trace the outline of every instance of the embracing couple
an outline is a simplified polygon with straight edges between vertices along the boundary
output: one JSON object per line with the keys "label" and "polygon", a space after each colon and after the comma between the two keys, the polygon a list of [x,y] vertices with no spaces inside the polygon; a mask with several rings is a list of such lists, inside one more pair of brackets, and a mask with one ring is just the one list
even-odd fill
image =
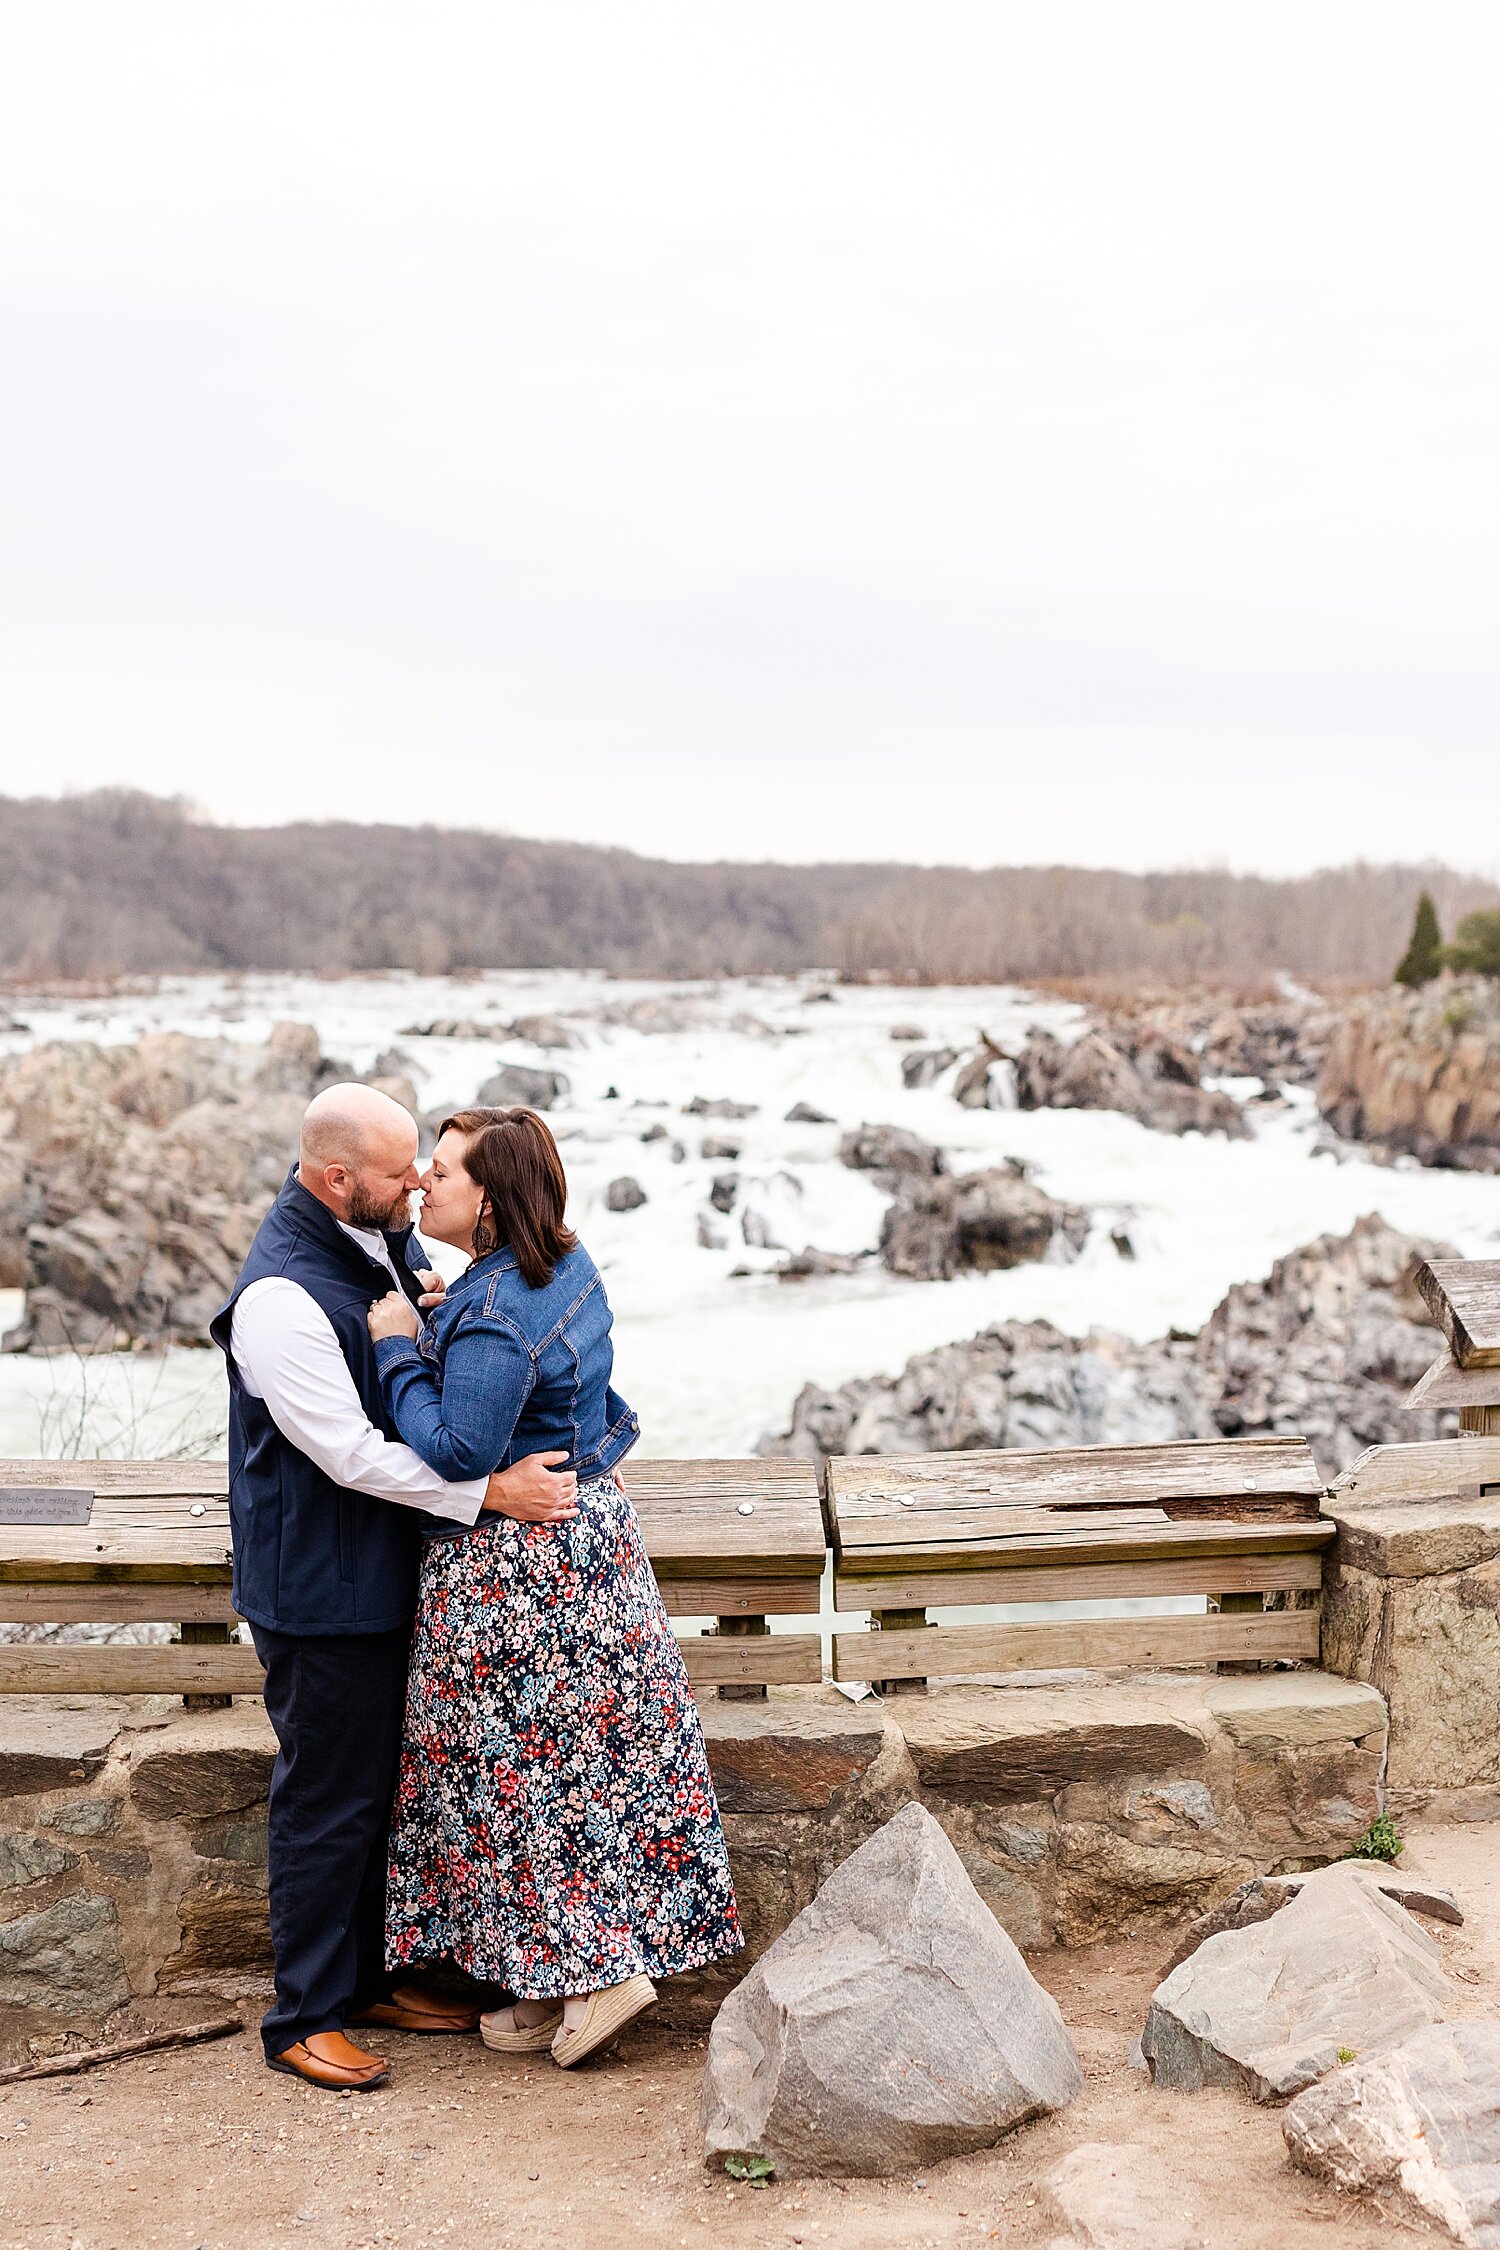
{"label": "embracing couple", "polygon": [[[306,1110],[299,1156],[211,1330],[229,1365],[234,1604],[251,1625],[279,1750],[270,1787],[269,1881],[276,1998],[261,2027],[269,2065],[339,2092],[384,2083],[387,2063],[347,2035],[360,2026],[481,2035],[490,2048],[575,2064],[608,2044],[656,1998],[651,1978],[698,1968],[742,1943],[704,1742],[686,1676],[618,1470],[638,1423],[612,1388],[611,1316],[599,1272],[565,1222],[566,1178],[551,1132],[530,1110],[469,1109],[444,1121],[428,1171],[419,1175],[414,1119],[375,1088],[329,1087]],[[445,1289],[410,1220],[418,1188],[424,1233],[469,1255],[467,1271]]]}

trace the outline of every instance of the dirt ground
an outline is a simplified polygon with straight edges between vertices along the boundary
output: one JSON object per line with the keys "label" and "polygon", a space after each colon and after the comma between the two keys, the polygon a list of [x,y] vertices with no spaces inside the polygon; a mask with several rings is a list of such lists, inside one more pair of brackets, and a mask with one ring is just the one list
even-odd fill
{"label": "dirt ground", "polygon": [[[863,2250],[998,2243],[1012,2250],[1044,2250],[1058,2232],[1037,2201],[1037,2183],[1063,2152],[1085,2141],[1136,2142],[1159,2160],[1163,2210],[1192,2221],[1215,2250],[1360,2250],[1429,2231],[1309,2181],[1287,2166],[1276,2112],[1226,2093],[1158,2094],[1128,2056],[1172,1940],[1159,1933],[1074,1953],[1044,1952],[1031,1965],[1057,1997],[1086,2069],[1086,2090],[1062,2117],[1022,2129],[996,2149],[890,2182],[786,2183],[755,2190],[704,2170],[697,2118],[703,2041],[653,2026],[630,2034],[616,2055],[577,2073],[491,2055],[475,2040],[391,2038],[392,2086],[364,2097],[319,2094],[263,2069],[254,2035],[132,2060],[84,2076],[0,2087],[0,2250],[259,2250],[314,2243],[322,2250],[440,2246],[713,2245],[730,2250],[791,2243]],[[1431,1924],[1456,1983],[1458,2014],[1500,2013],[1500,1826],[1415,1826],[1402,1865],[1455,1889],[1469,1919],[1460,1931]]]}

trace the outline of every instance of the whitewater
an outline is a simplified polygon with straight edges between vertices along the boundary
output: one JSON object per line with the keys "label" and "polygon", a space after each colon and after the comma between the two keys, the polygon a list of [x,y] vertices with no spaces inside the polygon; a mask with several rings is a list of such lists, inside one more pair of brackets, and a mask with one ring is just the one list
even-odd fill
{"label": "whitewater", "polygon": [[[468,1102],[502,1061],[561,1070],[571,1092],[549,1115],[569,1169],[572,1220],[606,1275],[616,1320],[617,1383],[641,1415],[645,1454],[743,1455],[765,1431],[784,1426],[800,1385],[897,1371],[911,1354],[971,1335],[994,1320],[1044,1318],[1074,1336],[1102,1326],[1138,1339],[1199,1327],[1231,1283],[1263,1277],[1279,1255],[1374,1210],[1402,1231],[1447,1240],[1464,1256],[1495,1256],[1500,1245],[1500,1178],[1381,1164],[1327,1133],[1306,1090],[1251,1109],[1252,1139],[1159,1135],[1116,1113],[960,1109],[949,1091],[952,1075],[921,1091],[902,1085],[900,1028],[920,1031],[922,1045],[971,1048],[980,1032],[1013,1047],[1034,1023],[1070,1039],[1085,1021],[1081,1009],[1009,988],[829,987],[807,978],[669,984],[555,971],[454,979],[398,974],[324,980],[306,976],[181,977],[88,997],[14,994],[0,1053],[60,1039],[116,1044],[162,1030],[260,1043],[279,1020],[313,1023],[326,1053],[362,1073],[396,1049],[429,1119]],[[1051,1195],[1092,1211],[1093,1229],[1080,1256],[929,1284],[901,1280],[872,1263],[853,1274],[784,1283],[773,1272],[787,1252],[872,1250],[886,1205],[871,1180],[839,1163],[840,1134],[868,1121],[901,1124],[943,1147],[955,1172],[1020,1158]],[[10,1456],[222,1450],[224,1383],[215,1352],[0,1358],[0,1450]],[[562,1017],[581,1044],[551,1053],[519,1040],[418,1035],[411,1027],[443,1019],[502,1023],[526,1014]],[[715,1176],[738,1172],[743,1202],[728,1222],[708,1202]],[[633,1212],[607,1210],[605,1189],[628,1175],[648,1199]],[[754,1106],[735,1122],[683,1113],[695,1097]],[[827,1114],[826,1125],[785,1121],[797,1102]],[[737,1160],[701,1154],[706,1138],[738,1143]],[[0,1330],[20,1316],[20,1296],[0,1294]],[[642,1010],[663,1028],[609,1019]],[[1245,1097],[1259,1082],[1218,1081]]]}

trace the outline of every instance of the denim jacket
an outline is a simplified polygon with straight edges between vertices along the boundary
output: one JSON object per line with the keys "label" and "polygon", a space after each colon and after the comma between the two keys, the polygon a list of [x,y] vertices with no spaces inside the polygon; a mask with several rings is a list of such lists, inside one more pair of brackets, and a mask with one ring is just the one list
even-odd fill
{"label": "denim jacket", "polygon": [[[418,1340],[395,1336],[377,1341],[375,1352],[384,1401],[402,1439],[445,1479],[456,1482],[491,1473],[537,1451],[560,1451],[581,1481],[612,1472],[639,1436],[637,1417],[612,1388],[611,1313],[600,1274],[581,1244],[560,1260],[549,1283],[534,1289],[521,1277],[513,1251],[504,1247],[473,1263],[430,1315]],[[452,1533],[452,1526],[433,1523],[432,1531]]]}

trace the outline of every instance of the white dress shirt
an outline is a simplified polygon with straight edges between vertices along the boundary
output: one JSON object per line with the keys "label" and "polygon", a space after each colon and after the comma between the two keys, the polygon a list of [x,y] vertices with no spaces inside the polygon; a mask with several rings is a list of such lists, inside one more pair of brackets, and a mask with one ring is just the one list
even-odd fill
{"label": "white dress shirt", "polygon": [[[268,1276],[251,1283],[236,1301],[231,1328],[231,1348],[241,1380],[250,1394],[264,1400],[280,1432],[334,1482],[345,1488],[471,1526],[478,1519],[488,1483],[486,1477],[448,1484],[408,1446],[387,1439],[367,1417],[331,1323],[307,1290],[286,1276]],[[399,1282],[382,1234],[338,1223],[361,1250]]]}

